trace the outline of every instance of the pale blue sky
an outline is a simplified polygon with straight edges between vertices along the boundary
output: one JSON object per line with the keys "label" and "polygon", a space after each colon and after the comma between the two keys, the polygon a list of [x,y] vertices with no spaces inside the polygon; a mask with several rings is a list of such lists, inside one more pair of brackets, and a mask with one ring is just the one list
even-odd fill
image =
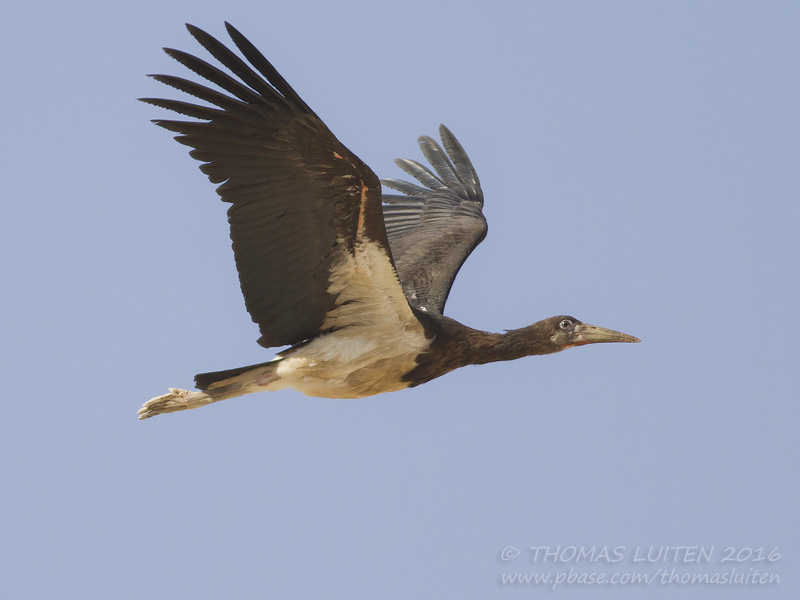
{"label": "pale blue sky", "polygon": [[[197,2],[4,4],[0,10],[3,71],[1,161],[6,186],[2,232],[3,431],[0,437],[0,596],[7,598],[381,598],[681,598],[791,598],[799,595],[797,372],[800,122],[800,5],[792,2],[237,2],[202,9]],[[458,136],[481,175],[490,235],[460,272],[446,312],[473,327],[498,331],[563,313],[642,337],[640,345],[602,345],[459,371],[413,390],[354,401],[310,399],[289,391],[244,397],[190,412],[137,422],[139,405],[170,386],[189,387],[194,374],[268,359],[240,298],[223,205],[182,146],[148,121],[165,113],[133,98],[173,93],[145,73],[187,74],[159,50],[163,45],[203,54],[182,25],[188,21],[222,38],[227,19],[253,41],[346,145],[383,177],[399,177],[393,157],[420,158],[415,139],[445,123]],[[711,563],[677,564],[679,572],[777,572],[782,583],[763,586],[663,585],[503,586],[503,572],[587,572],[647,574],[677,565],[633,563],[635,547],[714,546]],[[529,547],[624,547],[621,562],[545,563],[534,561]],[[725,548],[780,550],[778,561],[720,562]],[[500,554],[509,545],[522,551],[506,562]]]}

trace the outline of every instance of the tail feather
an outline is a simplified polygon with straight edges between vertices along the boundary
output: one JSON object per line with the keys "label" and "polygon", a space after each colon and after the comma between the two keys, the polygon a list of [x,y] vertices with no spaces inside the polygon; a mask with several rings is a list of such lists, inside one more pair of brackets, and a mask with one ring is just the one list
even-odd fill
{"label": "tail feather", "polygon": [[214,383],[240,375],[248,371],[268,365],[276,361],[267,361],[267,362],[215,372],[202,373],[195,375],[194,379],[196,388],[205,391]]}

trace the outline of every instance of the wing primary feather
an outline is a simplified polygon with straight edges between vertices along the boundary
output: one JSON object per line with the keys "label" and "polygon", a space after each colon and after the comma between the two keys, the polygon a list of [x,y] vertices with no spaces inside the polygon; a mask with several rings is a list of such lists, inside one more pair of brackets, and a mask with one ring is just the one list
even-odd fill
{"label": "wing primary feather", "polygon": [[261,95],[269,96],[275,93],[275,88],[268,85],[240,58],[215,38],[201,29],[188,23],[186,26],[189,31],[206,50],[246,84]]}
{"label": "wing primary feather", "polygon": [[406,295],[413,304],[430,312],[442,313],[453,282],[464,261],[486,235],[487,227],[482,211],[483,197],[477,175],[463,148],[450,131],[440,126],[441,145],[427,135],[417,139],[423,154],[433,169],[410,159],[399,159],[395,161],[398,166],[418,181],[423,186],[395,179],[382,179],[382,184],[405,195],[384,194],[383,199],[384,219],[396,267]]}
{"label": "wing primary feather", "polygon": [[[239,82],[223,71],[199,58],[185,52],[168,48],[163,50],[172,58],[198,75],[220,87],[244,102],[255,104],[263,101],[263,97],[255,91]],[[269,98],[275,95],[275,91],[271,90],[265,97]]]}
{"label": "wing primary feather", "polygon": [[[387,187],[399,191],[408,196],[428,196],[430,193],[430,189],[424,188],[414,184],[402,180],[390,179],[382,179],[381,183]],[[401,196],[391,196],[384,195],[383,198],[385,202],[393,202],[393,198],[401,198]]]}
{"label": "wing primary feather", "polygon": [[166,75],[151,75],[152,78],[156,80],[216,106],[229,111],[246,110],[250,108],[247,103],[219,92],[208,87],[182,78]]}
{"label": "wing primary feather", "polygon": [[285,98],[289,99],[295,104],[303,108],[305,112],[318,118],[316,115],[274,67],[252,43],[233,26],[229,23],[225,22],[226,29],[236,45],[247,59]]}
{"label": "wing primary feather", "polygon": [[463,186],[463,182],[457,174],[453,165],[437,142],[428,136],[421,136],[418,140],[419,144],[424,156],[433,167],[440,180],[449,188]]}
{"label": "wing primary feather", "polygon": [[444,147],[458,174],[459,178],[464,184],[468,186],[474,199],[482,205],[483,199],[480,186],[480,182],[476,171],[464,148],[458,140],[446,126],[440,124],[439,131]]}
{"label": "wing primary feather", "polygon": [[425,186],[433,190],[446,189],[447,185],[433,173],[430,169],[419,163],[410,159],[395,159],[395,164],[407,173],[416,179]]}
{"label": "wing primary feather", "polygon": [[[199,103],[146,97],[143,101],[185,116],[187,120],[158,119],[153,122],[176,135],[175,140],[191,148],[190,155],[203,163],[200,167],[224,202],[229,203],[228,217],[235,260],[245,304],[261,333],[259,343],[266,346],[295,345],[329,330],[355,322],[335,312],[342,304],[340,294],[361,294],[373,284],[380,287],[379,300],[368,298],[373,314],[414,319],[410,306],[396,301],[403,293],[397,281],[381,207],[379,180],[371,170],[332,134],[260,52],[237,30],[226,23],[227,32],[245,59],[196,26],[186,25],[190,33],[221,65],[222,69],[183,51],[166,48],[165,53],[206,81],[195,82],[171,75],[153,75],[154,79],[198,99]],[[375,280],[363,280],[349,290],[349,278],[366,276]],[[340,271],[362,262],[370,268]],[[332,290],[332,274],[335,269],[339,288]]]}
{"label": "wing primary feather", "polygon": [[225,111],[215,108],[201,106],[181,101],[150,98],[140,98],[139,100],[146,103],[163,108],[188,116],[209,121],[216,118],[225,118]]}

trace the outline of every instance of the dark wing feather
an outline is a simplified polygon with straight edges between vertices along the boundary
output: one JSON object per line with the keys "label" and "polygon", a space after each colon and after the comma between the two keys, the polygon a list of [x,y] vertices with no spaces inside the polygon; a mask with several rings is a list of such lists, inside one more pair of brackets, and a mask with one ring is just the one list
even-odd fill
{"label": "dark wing feather", "polygon": [[186,25],[190,32],[232,75],[182,51],[166,49],[168,55],[221,89],[224,93],[182,78],[157,74],[152,77],[212,105],[204,106],[174,100],[150,99],[141,100],[201,121],[155,120],[156,124],[178,134],[177,141],[193,148],[191,156],[204,163],[200,168],[214,184],[222,184],[216,189],[222,200],[231,204],[228,213],[235,258],[246,306],[261,332],[260,344],[266,347],[299,343],[320,333],[327,314],[337,306],[335,294],[329,291],[331,267],[361,242],[377,242],[391,270],[388,240],[382,218],[379,181],[372,171],[333,136],[325,125],[269,63],[236,29],[226,23],[227,31],[250,65],[214,38],[198,28]]}
{"label": "dark wing feather", "polygon": [[459,270],[469,255],[486,236],[487,224],[482,212],[483,196],[478,177],[465,151],[450,131],[442,125],[440,134],[446,153],[430,136],[419,137],[420,148],[434,171],[417,162],[406,159],[396,159],[396,164],[424,186],[393,179],[383,179],[382,184],[406,195],[383,195],[383,209],[386,228],[397,271],[409,302],[422,309],[442,314],[450,289]]}

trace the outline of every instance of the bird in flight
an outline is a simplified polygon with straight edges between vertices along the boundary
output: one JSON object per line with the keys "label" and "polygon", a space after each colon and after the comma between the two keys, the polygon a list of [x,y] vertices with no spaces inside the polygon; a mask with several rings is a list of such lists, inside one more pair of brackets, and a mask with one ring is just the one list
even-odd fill
{"label": "bird in flight", "polygon": [[[174,389],[145,403],[139,411],[139,419],[197,407],[249,393],[293,388],[307,395],[334,398],[359,398],[420,385],[462,366],[548,354],[576,346],[604,342],[640,342],[634,336],[587,324],[571,316],[556,316],[501,334],[472,329],[442,314],[456,273],[487,232],[480,181],[463,147],[447,128],[440,126],[441,145],[427,136],[418,139],[429,166],[400,158],[395,163],[418,182],[378,179],[371,169],[343,145],[258,50],[227,22],[227,32],[247,62],[206,32],[187,24],[188,31],[228,72],[180,50],[164,49],[168,55],[220,89],[171,75],[151,75],[154,79],[204,101],[205,105],[176,100],[145,98],[141,101],[187,116],[193,120],[154,120],[158,126],[177,134],[175,140],[192,148],[191,153],[227,204],[233,251],[246,307],[261,333],[258,343],[264,347],[291,346],[266,363],[195,375],[196,391]],[[381,194],[381,183],[400,194]]]}

